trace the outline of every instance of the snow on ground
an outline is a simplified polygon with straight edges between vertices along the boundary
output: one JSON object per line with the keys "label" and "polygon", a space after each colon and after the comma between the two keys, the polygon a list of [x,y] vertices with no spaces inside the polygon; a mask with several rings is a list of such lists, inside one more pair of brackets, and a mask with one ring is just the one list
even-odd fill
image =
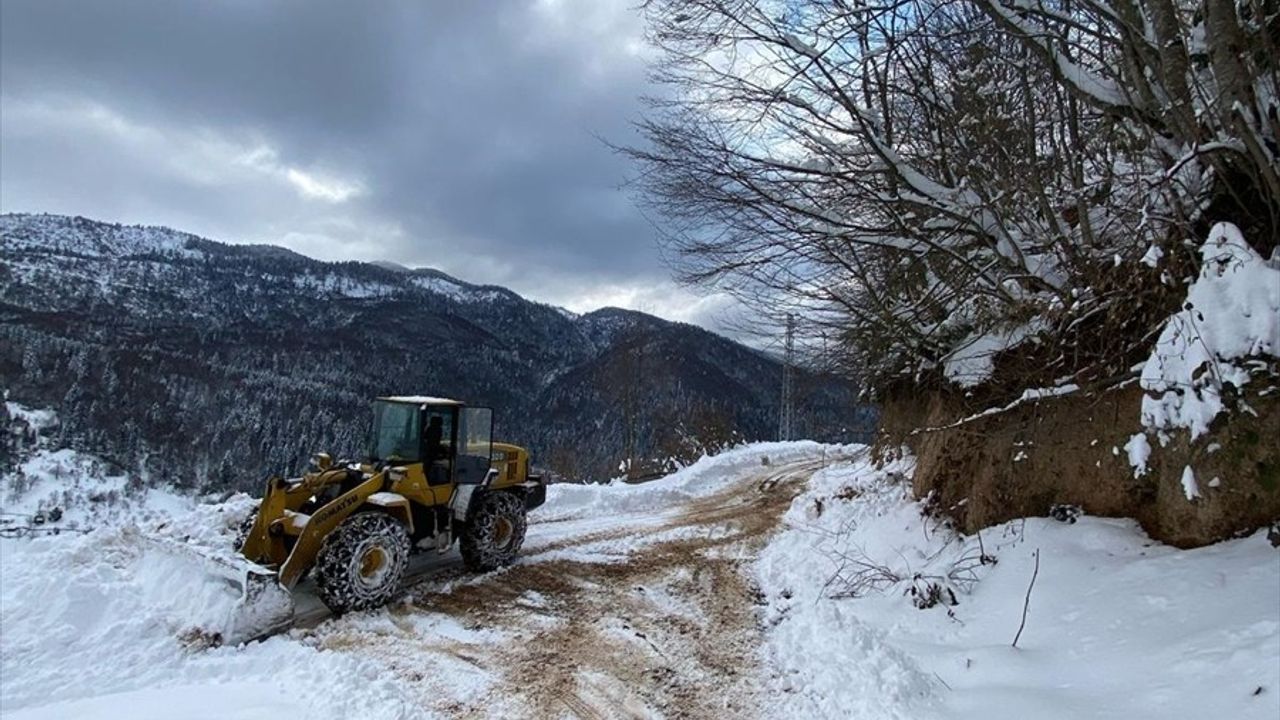
{"label": "snow on ground", "polygon": [[268,720],[291,716],[305,708],[280,696],[277,685],[269,681],[211,685],[179,685],[114,694],[101,697],[54,703],[13,715],[27,720],[65,720],[69,718],[100,718],[118,717],[122,708],[127,708],[130,720],[170,720],[177,717],[186,720]]}
{"label": "snow on ground", "polygon": [[[1280,717],[1280,553],[1262,534],[1184,552],[1152,542],[1132,521],[1083,517],[1073,524],[1034,517],[983,530],[981,539],[960,537],[922,514],[922,505],[909,498],[909,461],[875,469],[867,460],[819,471],[786,514],[784,525],[754,566],[767,601],[763,655],[770,668],[771,717],[944,718],[1266,718]],[[1039,565],[1024,631],[1016,649],[1012,646],[1039,551]],[[919,610],[910,589],[925,590],[937,583],[944,602]],[[997,564],[982,563],[983,549]]]}
{"label": "snow on ground", "polygon": [[[26,425],[33,444],[15,472],[0,479],[0,515],[9,531],[34,527],[35,537],[0,537],[0,714],[5,718],[115,718],[126,708],[130,717],[255,718],[286,711],[322,718],[365,717],[412,718],[412,709],[366,659],[319,651],[281,637],[243,648],[209,648],[213,633],[229,630],[240,595],[223,580],[205,574],[206,565],[195,561],[191,549],[229,558],[234,532],[254,502],[243,494],[216,504],[199,504],[190,494],[130,484],[127,476],[111,474],[99,459],[73,450],[51,449],[42,433],[56,426],[55,414],[6,403],[9,414]],[[332,677],[352,677],[353,689],[336,692]]]}
{"label": "snow on ground", "polygon": [[95,527],[104,523],[133,522],[163,519],[191,506],[192,500],[179,494],[132,483],[127,475],[109,473],[102,462],[95,457],[70,449],[49,450],[41,448],[19,465],[19,478],[10,478],[0,497],[0,507],[11,522],[26,522],[38,514],[47,515],[55,508],[62,512],[58,527],[71,530]]}
{"label": "snow on ground", "polygon": [[[131,717],[264,717],[269,710],[289,710],[318,718],[367,717],[399,718],[412,716],[391,685],[357,659],[339,654],[324,654],[282,637],[241,648],[209,648],[209,629],[223,627],[238,597],[226,583],[206,577],[200,565],[178,551],[166,551],[159,538],[187,539],[193,544],[218,540],[229,547],[238,516],[226,508],[231,506],[200,506],[169,521],[104,525],[88,533],[0,540],[0,711],[5,718],[118,717],[126,707]],[[351,688],[336,693],[333,677],[351,677]],[[276,691],[264,685],[264,673]],[[173,713],[174,706],[192,711]]]}
{"label": "snow on ground", "polygon": [[[126,706],[131,716],[254,718],[284,711],[319,718],[406,718],[431,716],[419,700],[384,673],[386,658],[371,658],[319,639],[334,633],[296,633],[241,647],[209,647],[212,633],[225,628],[237,597],[231,587],[204,574],[205,565],[188,560],[182,547],[229,556],[233,533],[253,502],[241,494],[219,504],[200,504],[183,495],[154,490],[141,494],[145,502],[115,502],[113,512],[81,512],[75,520],[89,532],[0,540],[0,712],[6,718],[117,717]],[[563,560],[555,545],[600,535],[597,544],[566,552],[608,563],[648,545],[617,531],[621,528],[656,526],[681,511],[683,502],[713,493],[748,472],[800,457],[822,455],[826,450],[814,443],[750,446],[705,459],[666,479],[642,485],[556,486],[550,489],[547,510],[535,514],[524,562]],[[0,508],[27,512],[61,498],[60,489],[113,488],[122,478],[91,477],[101,466],[86,456],[41,450],[24,467],[26,491]],[[465,627],[438,613],[412,618],[412,632],[434,642],[501,643],[503,635]],[[464,661],[448,664],[435,655],[421,671],[443,673],[461,696],[481,692],[492,679]],[[387,610],[328,621],[347,636],[386,633],[393,623]],[[424,662],[411,645],[404,663]],[[650,543],[679,533],[658,533]]]}
{"label": "snow on ground", "polygon": [[710,494],[747,473],[805,458],[829,456],[835,457],[846,451],[846,447],[825,445],[810,441],[756,443],[742,446],[711,456],[705,456],[691,465],[657,481],[632,485],[619,480],[606,484],[581,485],[561,484],[549,486],[547,503],[537,514],[541,521],[552,521],[590,516],[606,519],[610,513],[652,510],[661,511],[677,503]]}
{"label": "snow on ground", "polygon": [[0,433],[11,433],[24,440],[17,467],[13,472],[0,478],[0,530],[48,523],[47,529],[79,531],[101,525],[160,520],[190,508],[193,501],[179,493],[147,487],[142,483],[132,482],[126,474],[111,472],[99,458],[70,449],[51,448],[51,438],[59,424],[56,413],[48,409],[33,409],[8,400],[3,404],[10,419],[10,427],[0,427]]}
{"label": "snow on ground", "polygon": [[[698,707],[758,707],[761,717],[876,718],[1280,718],[1280,554],[1261,534],[1189,552],[1155,544],[1130,521],[1083,517],[1073,524],[1033,517],[960,538],[909,498],[910,460],[874,468],[863,450],[794,443],[747,446],[705,459],[669,477],[640,485],[552,486],[546,507],[534,513],[521,559],[513,568],[481,576],[466,575],[452,556],[390,608],[336,618],[246,647],[211,647],[210,637],[235,597],[156,541],[228,553],[235,527],[253,502],[242,495],[214,505],[154,490],[124,513],[95,515],[90,533],[0,540],[0,710],[4,718],[260,718],[284,714],[317,718],[419,718],[619,709],[642,716],[679,715],[681,698],[697,698]],[[743,555],[756,515],[789,504],[781,528],[757,555]],[[770,479],[810,477],[797,499],[771,494]],[[536,678],[531,705],[511,693],[512,671]],[[1023,635],[1011,648],[1039,551],[1039,564]],[[722,665],[746,673],[736,685],[708,671]],[[758,653],[761,678],[740,659]],[[42,477],[29,490],[43,496]],[[761,591],[754,601],[747,580]]]}

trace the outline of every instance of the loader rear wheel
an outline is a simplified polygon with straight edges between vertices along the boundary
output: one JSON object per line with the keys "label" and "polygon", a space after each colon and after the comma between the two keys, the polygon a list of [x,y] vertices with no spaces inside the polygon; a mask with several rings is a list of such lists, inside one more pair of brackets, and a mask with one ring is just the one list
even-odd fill
{"label": "loader rear wheel", "polygon": [[335,613],[371,609],[387,603],[397,590],[404,574],[411,547],[409,536],[403,524],[391,516],[377,512],[359,512],[344,520],[326,539],[315,564],[318,595],[327,607]]}
{"label": "loader rear wheel", "polygon": [[471,511],[460,539],[460,550],[467,567],[473,571],[486,572],[511,564],[524,541],[527,527],[527,521],[525,505],[521,498],[511,492],[488,492],[478,499],[476,507]]}

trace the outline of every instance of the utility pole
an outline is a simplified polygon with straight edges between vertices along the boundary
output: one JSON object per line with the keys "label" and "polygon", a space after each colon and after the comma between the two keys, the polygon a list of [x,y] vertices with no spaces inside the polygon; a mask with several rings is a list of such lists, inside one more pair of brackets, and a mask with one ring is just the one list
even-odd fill
{"label": "utility pole", "polygon": [[782,393],[779,414],[779,428],[778,432],[779,440],[786,441],[792,440],[794,408],[793,385],[794,350],[794,316],[788,313],[786,323],[785,348],[782,382]]}

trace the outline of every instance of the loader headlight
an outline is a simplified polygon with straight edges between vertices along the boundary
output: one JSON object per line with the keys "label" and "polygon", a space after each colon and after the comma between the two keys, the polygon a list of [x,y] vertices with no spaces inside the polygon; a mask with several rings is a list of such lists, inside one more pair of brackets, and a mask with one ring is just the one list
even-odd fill
{"label": "loader headlight", "polygon": [[406,470],[401,467],[395,467],[388,470],[387,474],[392,482],[401,482],[406,476]]}
{"label": "loader headlight", "polygon": [[332,464],[332,457],[327,453],[317,453],[311,457],[311,466],[320,471],[327,470]]}

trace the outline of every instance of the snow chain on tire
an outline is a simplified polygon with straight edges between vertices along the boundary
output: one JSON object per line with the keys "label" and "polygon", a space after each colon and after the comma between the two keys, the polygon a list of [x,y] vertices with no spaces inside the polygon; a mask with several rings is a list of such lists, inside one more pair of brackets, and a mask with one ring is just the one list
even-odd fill
{"label": "snow chain on tire", "polygon": [[525,539],[527,524],[525,505],[522,498],[512,492],[486,492],[476,503],[466,522],[465,528],[460,539],[460,549],[465,563],[471,571],[486,572],[511,564]]}
{"label": "snow chain on tire", "polygon": [[381,606],[393,597],[403,577],[411,547],[409,536],[403,524],[391,516],[378,512],[358,512],[345,520],[326,538],[315,565],[318,594],[327,607],[335,613],[364,610]]}

